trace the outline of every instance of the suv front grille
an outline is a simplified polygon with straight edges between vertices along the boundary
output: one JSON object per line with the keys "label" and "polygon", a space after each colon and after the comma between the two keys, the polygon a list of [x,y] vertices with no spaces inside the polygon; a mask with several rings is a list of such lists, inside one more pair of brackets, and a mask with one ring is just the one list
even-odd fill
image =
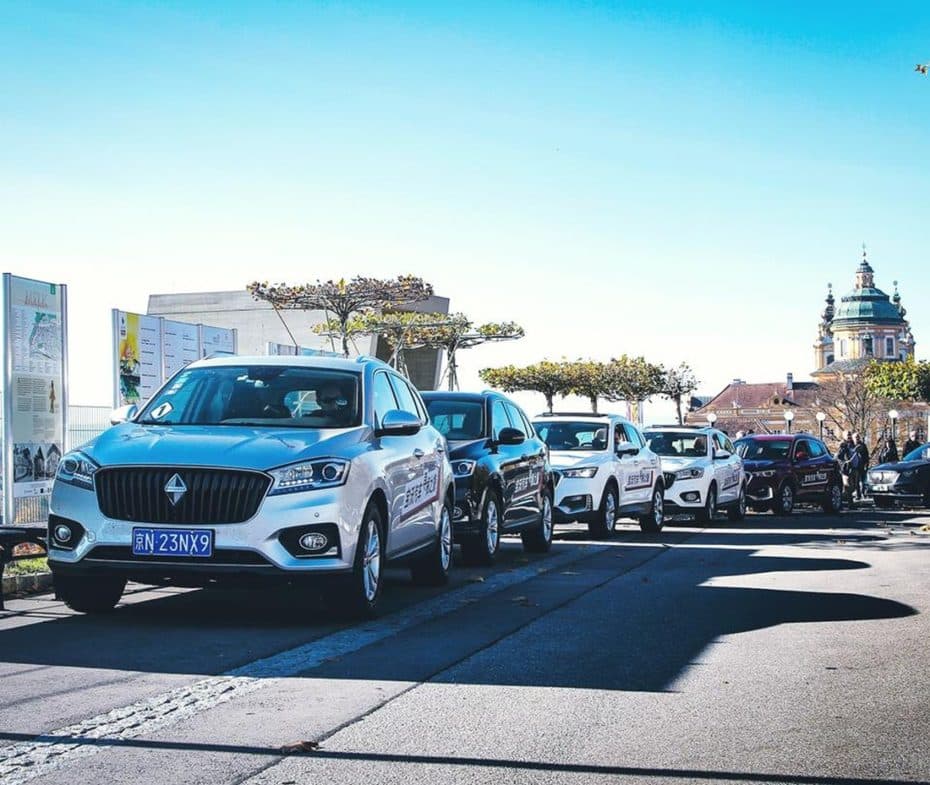
{"label": "suv front grille", "polygon": [[[135,522],[175,524],[208,524],[239,523],[249,519],[255,514],[270,485],[271,479],[262,473],[242,470],[162,467],[125,467],[121,468],[104,468],[97,471],[94,478],[98,502],[103,515],[111,519]],[[176,473],[180,477],[186,490],[176,504],[172,504],[165,488]]]}

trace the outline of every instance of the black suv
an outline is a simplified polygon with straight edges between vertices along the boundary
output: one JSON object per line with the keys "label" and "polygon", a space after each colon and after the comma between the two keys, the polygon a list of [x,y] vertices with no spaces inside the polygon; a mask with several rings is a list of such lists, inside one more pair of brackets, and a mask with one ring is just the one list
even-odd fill
{"label": "black suv", "polygon": [[736,451],[742,457],[747,477],[746,495],[751,508],[756,511],[770,509],[779,514],[790,514],[796,503],[818,504],[827,512],[837,512],[842,508],[843,490],[842,477],[838,463],[821,440],[806,433],[792,434],[765,434],[747,436],[735,442]]}
{"label": "black suv", "polygon": [[501,533],[520,533],[526,551],[544,552],[550,549],[552,538],[552,480],[545,443],[539,439],[524,412],[505,396],[494,392],[470,393],[434,391],[421,393],[433,424],[446,438],[455,481],[455,499],[453,526],[455,541],[461,544],[463,560],[473,564],[491,564],[498,550]]}

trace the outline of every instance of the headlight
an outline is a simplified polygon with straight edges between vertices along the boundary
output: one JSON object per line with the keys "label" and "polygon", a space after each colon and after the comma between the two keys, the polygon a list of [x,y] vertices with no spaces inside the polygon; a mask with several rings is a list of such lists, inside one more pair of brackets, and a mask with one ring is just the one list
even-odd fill
{"label": "headlight", "polygon": [[694,479],[703,477],[705,469],[697,467],[692,467],[679,470],[675,472],[675,477],[681,480]]}
{"label": "headlight", "polygon": [[565,478],[583,478],[587,479],[592,478],[596,475],[599,467],[594,466],[592,467],[583,467],[566,469],[562,470],[562,476]]}
{"label": "headlight", "polygon": [[472,475],[475,468],[476,462],[472,460],[460,460],[452,462],[453,473],[455,477],[466,477]]}
{"label": "headlight", "polygon": [[297,463],[269,471],[274,480],[269,495],[277,495],[339,486],[345,483],[349,469],[349,461],[325,458]]}
{"label": "headlight", "polygon": [[59,463],[57,474],[57,479],[63,482],[93,491],[94,485],[93,477],[99,466],[86,456],[78,452],[74,452],[65,456]]}
{"label": "headlight", "polygon": [[901,472],[898,478],[905,480],[913,478],[915,474],[915,470],[909,469]]}

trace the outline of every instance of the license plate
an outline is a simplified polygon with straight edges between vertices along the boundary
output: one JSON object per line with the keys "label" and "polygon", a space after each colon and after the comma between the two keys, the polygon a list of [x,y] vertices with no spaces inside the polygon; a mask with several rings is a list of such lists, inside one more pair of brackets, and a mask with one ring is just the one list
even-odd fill
{"label": "license plate", "polygon": [[875,492],[886,492],[890,490],[890,486],[886,484],[877,484],[871,486],[871,490]]}
{"label": "license plate", "polygon": [[205,558],[212,556],[213,548],[213,531],[196,529],[174,529],[132,528],[132,554],[139,556],[165,556]]}

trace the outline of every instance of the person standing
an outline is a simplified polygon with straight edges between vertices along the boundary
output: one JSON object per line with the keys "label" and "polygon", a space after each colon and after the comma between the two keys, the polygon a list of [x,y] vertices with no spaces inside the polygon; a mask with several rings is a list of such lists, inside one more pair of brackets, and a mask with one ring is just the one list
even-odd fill
{"label": "person standing", "polygon": [[905,442],[902,449],[902,457],[906,457],[911,452],[919,448],[922,444],[917,440],[918,432],[912,430],[909,434],[908,438]]}
{"label": "person standing", "polygon": [[858,468],[859,472],[858,483],[858,498],[861,499],[865,496],[866,475],[870,459],[870,454],[867,446],[865,442],[861,437],[859,433],[854,433],[854,437],[855,450],[859,457],[859,463]]}
{"label": "person standing", "polygon": [[840,465],[841,471],[844,476],[844,493],[848,502],[852,502],[853,493],[859,494],[859,471],[858,467],[860,458],[856,448],[852,432],[848,430],[844,432],[844,439],[837,453],[837,459]]}
{"label": "person standing", "polygon": [[899,458],[897,449],[893,437],[889,436],[885,439],[878,459],[881,464],[898,462]]}

